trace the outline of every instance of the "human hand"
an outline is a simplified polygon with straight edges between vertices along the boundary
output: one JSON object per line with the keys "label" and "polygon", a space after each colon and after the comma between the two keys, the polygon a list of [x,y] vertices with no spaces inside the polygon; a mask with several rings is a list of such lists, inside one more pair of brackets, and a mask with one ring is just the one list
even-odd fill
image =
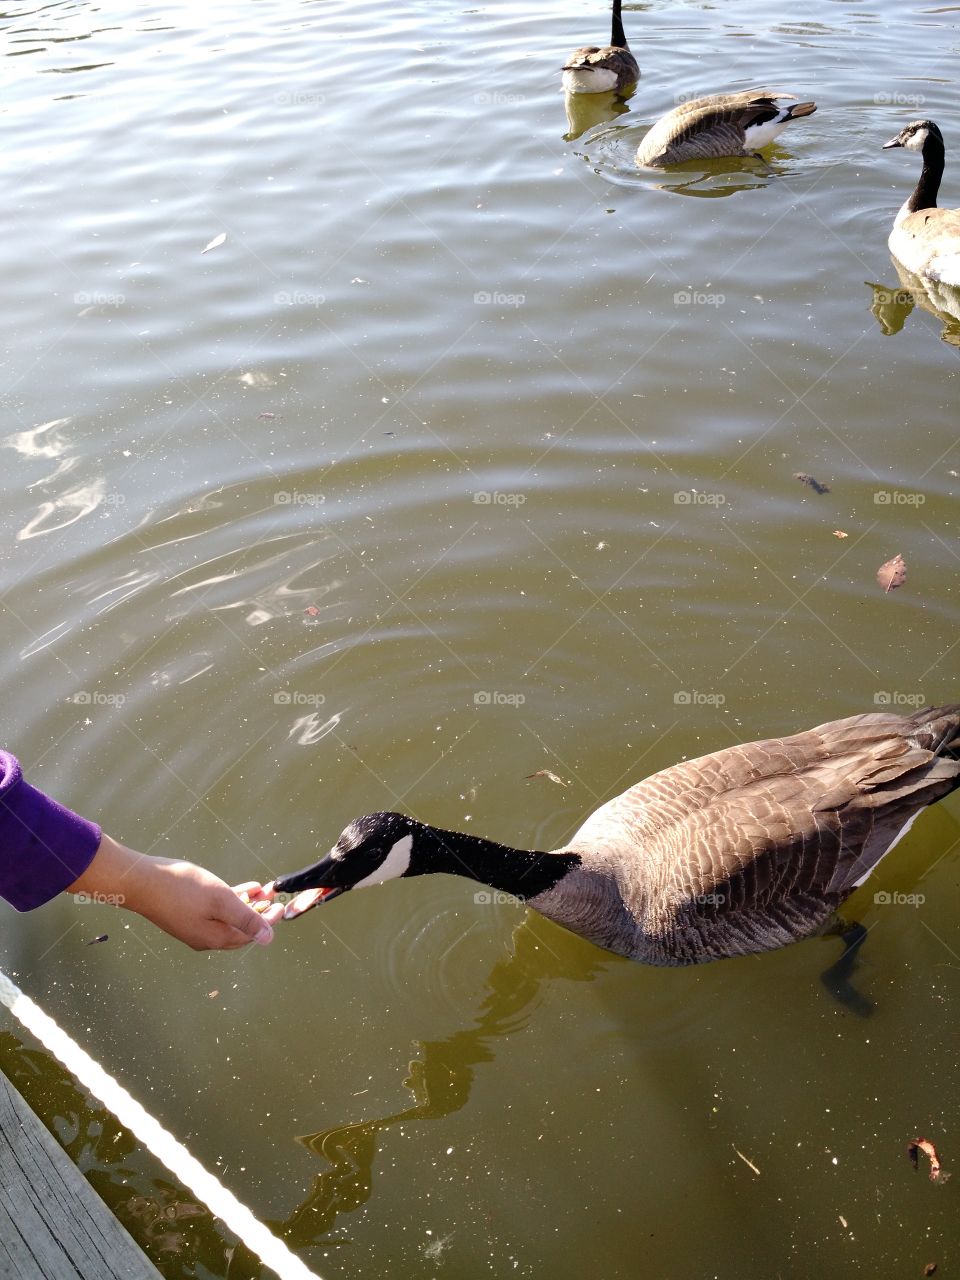
{"label": "human hand", "polygon": [[186,861],[144,855],[123,846],[104,833],[97,853],[87,870],[68,890],[112,901],[147,918],[171,935],[194,949],[235,949],[255,941],[265,946],[273,939],[272,920],[278,918],[276,907],[270,915],[253,909],[249,901],[262,902],[262,893],[254,899],[249,892],[253,885],[239,887],[246,892],[247,902],[215,874]]}

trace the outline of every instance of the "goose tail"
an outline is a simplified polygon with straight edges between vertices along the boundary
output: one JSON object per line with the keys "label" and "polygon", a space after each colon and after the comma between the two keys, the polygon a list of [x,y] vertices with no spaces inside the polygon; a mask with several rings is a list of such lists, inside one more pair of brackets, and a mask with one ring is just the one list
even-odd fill
{"label": "goose tail", "polygon": [[941,757],[952,760],[960,760],[960,704],[944,706],[924,708],[907,717],[914,727],[913,736],[918,745]]}

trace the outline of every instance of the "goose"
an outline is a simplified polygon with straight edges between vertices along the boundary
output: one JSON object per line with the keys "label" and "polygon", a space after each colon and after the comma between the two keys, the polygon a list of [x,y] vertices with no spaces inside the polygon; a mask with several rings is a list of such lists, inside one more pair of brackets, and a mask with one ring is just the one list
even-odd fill
{"label": "goose", "polygon": [[918,120],[910,123],[896,136],[883,145],[883,149],[900,147],[921,152],[923,164],[918,184],[897,215],[887,243],[891,253],[906,267],[918,276],[949,285],[960,285],[960,209],[938,208],[936,202],[944,168],[945,150],[942,132],[932,120]]}
{"label": "goose", "polygon": [[[273,902],[278,892],[298,895],[284,906],[284,918],[293,918],[348,891],[429,873],[454,873],[508,895],[600,947],[638,961],[660,966],[678,966],[767,951],[832,928],[837,909],[902,837],[922,810],[960,785],[960,704],[949,707],[925,708],[906,716],[877,711],[833,721],[794,735],[729,747],[660,771],[597,809],[563,847],[550,852],[510,848],[486,838],[436,828],[399,813],[374,813],[352,820],[328,855],[300,871],[279,877],[262,891]],[[494,897],[486,891],[475,896],[477,902]]]}
{"label": "goose", "polygon": [[621,18],[621,0],[613,0],[611,42],[607,47],[589,46],[578,49],[570,56],[563,68],[562,85],[567,94],[598,93],[624,89],[635,84],[639,76],[639,67],[627,44]]}
{"label": "goose", "polygon": [[[688,160],[753,155],[773,141],[791,120],[812,115],[816,110],[815,102],[797,102],[795,95],[761,89],[706,96],[684,102],[657,120],[640,143],[636,155],[638,166],[663,167]],[[795,104],[782,107],[777,105],[782,99]]]}

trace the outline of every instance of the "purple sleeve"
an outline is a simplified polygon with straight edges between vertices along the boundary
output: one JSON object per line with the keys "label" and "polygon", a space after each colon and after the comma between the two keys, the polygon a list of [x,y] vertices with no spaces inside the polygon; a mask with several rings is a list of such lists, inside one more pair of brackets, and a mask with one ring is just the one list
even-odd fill
{"label": "purple sleeve", "polygon": [[58,804],[25,781],[18,761],[10,754],[0,749],[0,895],[19,911],[26,911],[42,905],[74,882],[88,867],[98,849],[102,834],[99,827]]}

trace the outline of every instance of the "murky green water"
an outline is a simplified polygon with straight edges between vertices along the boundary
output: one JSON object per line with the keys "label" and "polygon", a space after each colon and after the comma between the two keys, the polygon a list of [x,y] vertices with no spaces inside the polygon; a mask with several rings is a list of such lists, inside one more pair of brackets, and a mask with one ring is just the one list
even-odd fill
{"label": "murky green water", "polygon": [[[917,158],[878,147],[917,114],[939,120],[949,144],[944,202],[960,205],[956,8],[817,0],[785,21],[757,2],[636,5],[624,16],[644,74],[628,110],[570,140],[556,72],[568,50],[606,31],[604,7],[265,2],[254,5],[7,8],[0,260],[3,276],[3,734],[34,779],[136,847],[198,859],[233,881],[303,865],[356,814],[387,807],[532,847],[559,843],[598,801],[681,757],[873,707],[955,694],[957,622],[958,351],[921,307],[885,336],[869,284],[899,285],[885,246],[892,217],[917,177]],[[269,951],[197,957],[129,917],[61,901],[26,919],[5,911],[0,962],[325,1276],[719,1277],[912,1275],[957,1261],[956,1184],[940,1191],[909,1168],[904,1143],[922,1133],[959,1165],[957,1021],[960,998],[960,806],[932,811],[850,907],[870,929],[858,982],[877,1008],[862,1020],[834,1002],[818,982],[838,947],[825,941],[694,971],[651,971],[606,956],[549,924],[504,905],[475,905],[470,884],[436,877],[350,897],[282,931]],[[0,1058],[168,1275],[225,1275],[227,1240],[59,1076],[6,1035]],[[818,99],[820,113],[787,132],[767,167],[749,161],[650,177],[631,168],[642,129],[676,97],[766,81]],[[873,575],[897,551],[909,564],[906,586],[884,597]],[[923,895],[922,906],[874,901],[876,891]],[[793,478],[799,470],[831,488],[822,496]],[[573,785],[526,779],[546,768]]]}

